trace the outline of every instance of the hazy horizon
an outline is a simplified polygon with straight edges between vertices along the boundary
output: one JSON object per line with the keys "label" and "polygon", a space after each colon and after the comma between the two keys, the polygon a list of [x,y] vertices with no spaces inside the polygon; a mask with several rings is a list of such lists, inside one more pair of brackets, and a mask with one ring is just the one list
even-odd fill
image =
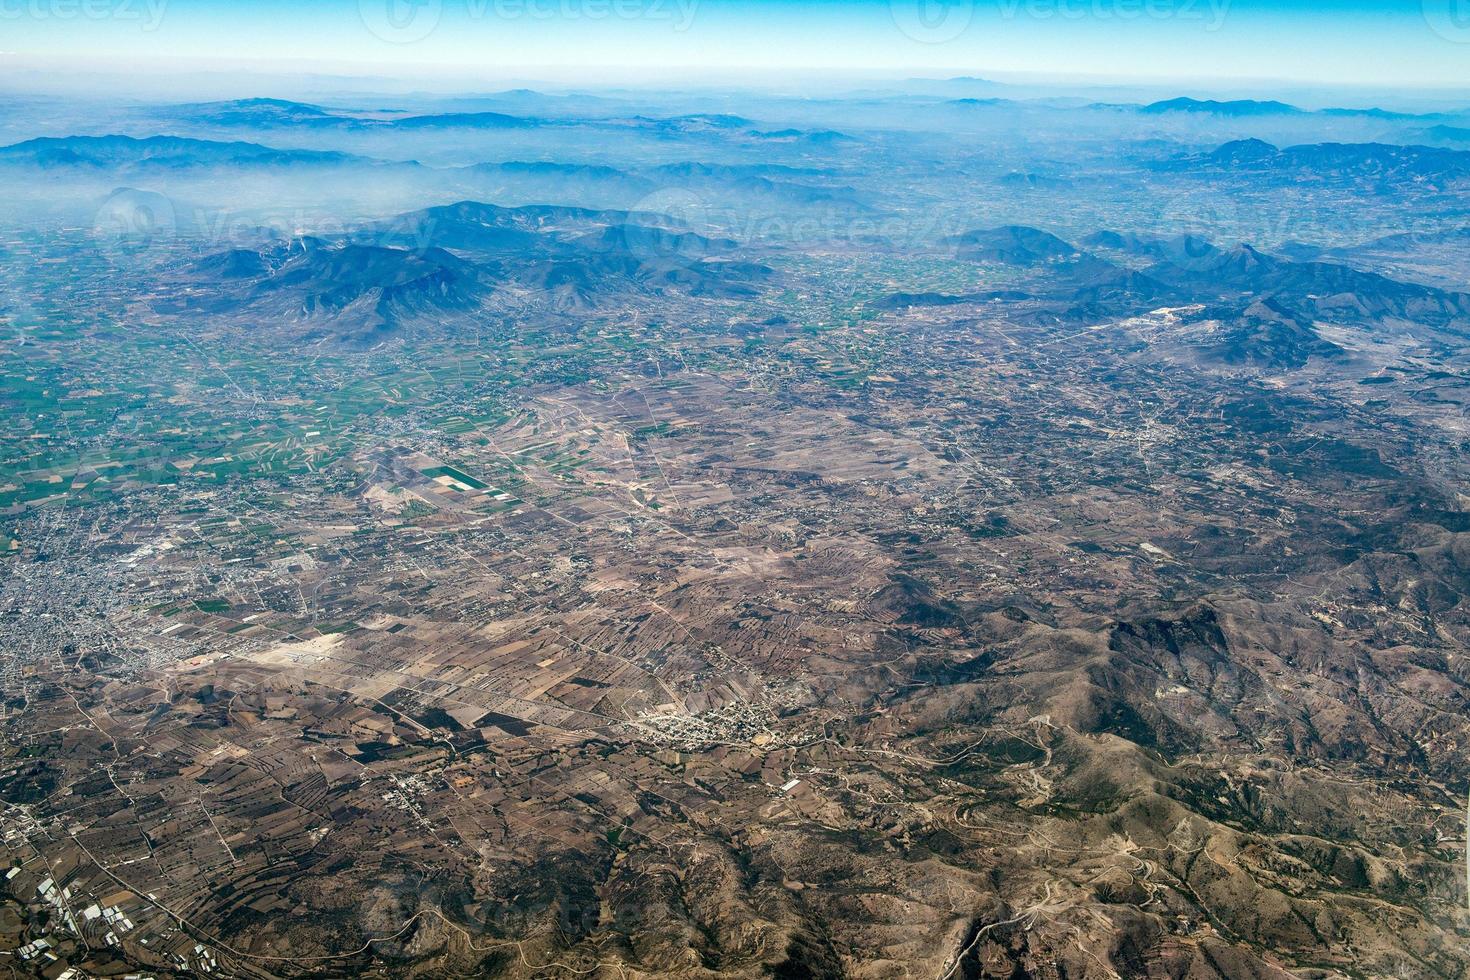
{"label": "hazy horizon", "polygon": [[172,65],[144,73],[95,63],[90,71],[16,66],[13,62],[0,68],[0,92],[23,98],[53,98],[87,102],[170,103],[267,99],[349,105],[375,100],[434,100],[490,98],[513,92],[634,98],[665,93],[724,98],[736,93],[800,100],[943,95],[946,89],[968,88],[956,97],[984,96],[1016,101],[1139,104],[1171,99],[1282,101],[1304,109],[1347,108],[1426,112],[1460,109],[1470,104],[1470,85],[1374,85],[1265,78],[1074,76],[964,68],[864,73],[834,69],[731,70],[705,73],[699,83],[681,84],[677,75],[649,71],[640,74],[546,69],[494,75],[387,73],[342,66],[338,70],[310,72],[294,66],[206,70],[186,65]]}
{"label": "hazy horizon", "polygon": [[493,78],[560,79],[575,85],[639,80],[708,84],[710,79],[824,73],[867,77],[959,74],[1234,85],[1362,86],[1369,65],[1372,85],[1385,89],[1463,89],[1470,59],[1470,18],[1456,0],[1307,3],[1236,0],[904,0],[856,3],[761,0],[334,0],[308,5],[271,1],[245,7],[206,0],[7,0],[0,8],[5,30],[0,79],[34,72],[87,73],[101,66],[111,72],[167,76],[200,70],[284,75],[312,73],[444,83]]}

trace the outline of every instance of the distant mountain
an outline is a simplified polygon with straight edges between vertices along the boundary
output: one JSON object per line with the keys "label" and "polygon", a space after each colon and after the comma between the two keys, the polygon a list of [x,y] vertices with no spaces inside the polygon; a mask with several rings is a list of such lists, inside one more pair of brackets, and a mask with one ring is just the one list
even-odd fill
{"label": "distant mountain", "polygon": [[663,117],[640,115],[622,117],[607,117],[579,120],[559,120],[565,124],[578,124],[607,129],[639,131],[656,138],[674,140],[696,136],[712,136],[724,138],[760,135],[754,132],[754,121],[741,116],[715,113],[696,113]]}
{"label": "distant mountain", "polygon": [[724,131],[735,131],[752,127],[755,123],[748,118],[731,114],[719,114],[700,113],[667,117],[633,116],[627,122],[640,128],[651,128],[669,132],[688,133],[713,130]]}
{"label": "distant mountain", "polygon": [[1035,228],[1011,225],[992,229],[974,230],[963,234],[954,239],[960,258],[1017,265],[1030,265],[1046,261],[1074,256],[1078,253],[1078,249],[1052,234]]}
{"label": "distant mountain", "polygon": [[1080,240],[1082,244],[1092,248],[1099,248],[1117,250],[1129,249],[1134,243],[1142,242],[1148,240],[1132,234],[1126,234],[1108,230],[1103,230],[1086,235]]}
{"label": "distant mountain", "polygon": [[632,284],[656,294],[671,289],[702,297],[735,298],[755,296],[759,286],[774,275],[769,267],[732,256],[739,244],[729,239],[714,239],[692,232],[646,224],[631,214],[622,220],[573,241],[582,251],[575,256],[577,273],[591,276],[590,288],[619,288],[620,283]]}
{"label": "distant mountain", "polygon": [[587,92],[560,94],[551,94],[524,88],[518,88],[456,101],[465,104],[492,106],[515,106],[521,109],[543,109],[549,107],[557,107],[564,111],[572,106],[580,110],[592,109],[601,112],[609,107],[623,105],[625,100],[595,95]]}
{"label": "distant mountain", "polygon": [[[1243,244],[1226,250],[1190,235],[1168,238],[1104,231],[1083,238],[1087,246],[1127,257],[1117,263],[1078,248],[1049,233],[1020,225],[966,233],[957,240],[960,257],[999,262],[1035,271],[1014,290],[1042,305],[1020,313],[1077,320],[1135,316],[1166,307],[1208,306],[1223,325],[1209,340],[1209,356],[1224,363],[1300,367],[1308,358],[1340,356],[1343,352],[1318,336],[1314,324],[1319,321],[1366,324],[1413,324],[1459,334],[1470,333],[1470,294],[1395,279],[1343,265],[1320,261],[1292,261]],[[875,308],[891,310],[982,302],[989,294],[896,293],[874,303]],[[1137,269],[1127,260],[1153,259],[1153,264]]]}
{"label": "distant mountain", "polygon": [[704,125],[712,128],[727,129],[739,129],[753,126],[752,120],[738,115],[730,114],[711,114],[705,113],[674,117],[672,121],[677,121],[689,125]]}
{"label": "distant mountain", "polygon": [[140,139],[121,135],[91,137],[79,136],[34,139],[0,148],[0,164],[38,167],[43,169],[70,168],[112,169],[128,167],[171,169],[211,166],[279,167],[298,166],[373,165],[378,161],[339,152],[272,148],[251,142],[221,142],[171,136],[157,136]]}
{"label": "distant mountain", "polygon": [[806,178],[824,175],[829,172],[820,169],[769,164],[716,164],[687,162],[657,166],[646,172],[651,180],[676,180],[685,185],[708,187],[720,194],[736,197],[744,201],[762,197],[773,198],[780,202],[803,205],[828,204],[849,208],[864,209],[867,205],[853,187],[811,183]]}
{"label": "distant mountain", "polygon": [[192,267],[193,272],[206,279],[230,280],[253,279],[267,276],[272,268],[266,254],[258,250],[246,248],[233,248],[223,252],[214,254],[197,261]]}
{"label": "distant mountain", "polygon": [[935,292],[924,292],[920,293],[902,292],[894,293],[875,301],[870,305],[875,309],[897,311],[925,307],[939,307],[1000,301],[1017,302],[1036,298],[1030,293],[1019,290],[997,290],[963,294],[950,294]]}
{"label": "distant mountain", "polygon": [[468,175],[498,178],[510,182],[522,193],[526,193],[525,185],[542,186],[538,181],[544,181],[550,192],[566,198],[575,192],[647,195],[676,181],[683,185],[708,187],[724,195],[738,195],[744,202],[753,197],[772,197],[784,202],[803,204],[837,204],[847,207],[864,207],[852,187],[818,185],[805,182],[800,178],[826,173],[818,169],[761,164],[728,164],[683,163],[654,166],[645,171],[633,172],[609,166],[541,161],[526,162],[510,161],[474,165],[463,170]]}
{"label": "distant mountain", "polygon": [[425,322],[442,329],[445,315],[470,312],[480,307],[496,285],[484,271],[438,247],[419,250],[301,238],[256,250],[234,249],[196,261],[186,271],[187,278],[206,290],[163,305],[165,313],[201,309],[216,313],[243,312],[255,318],[270,317],[290,326],[305,338],[330,338],[352,346],[371,346],[411,323]]}
{"label": "distant mountain", "polygon": [[1359,320],[1397,319],[1444,326],[1470,319],[1470,295],[1397,280],[1346,266],[1321,262],[1296,262],[1270,255],[1244,244],[1231,249],[1214,251],[1199,259],[1183,262],[1164,262],[1145,270],[1150,277],[1191,292],[1194,296],[1237,299],[1242,296],[1271,299],[1277,306],[1299,316]]}
{"label": "distant mountain", "polygon": [[691,232],[682,232],[625,221],[605,228],[596,239],[599,250],[622,249],[635,255],[706,256],[714,253],[733,251],[739,244],[730,239],[713,239]]}
{"label": "distant mountain", "polygon": [[1100,315],[1127,315],[1184,299],[1184,294],[1168,283],[1143,272],[1120,265],[1081,250],[1051,233],[1024,226],[1005,226],[1000,228],[971,231],[955,239],[960,258],[1036,269],[1037,277],[1020,288],[961,294],[925,293],[896,293],[874,303],[876,308],[893,310],[925,306],[941,306],[1004,300],[1010,301],[1033,299],[1062,306],[1053,311],[1070,317]]}
{"label": "distant mountain", "polygon": [[1137,270],[1114,263],[1082,250],[1053,234],[1035,228],[1014,225],[968,232],[955,239],[959,258],[1026,267],[1044,267],[1044,274],[1031,290],[1038,295],[1067,305],[1066,313],[1073,316],[1091,314],[1106,315],[1127,313],[1180,299],[1180,293],[1169,284]]}
{"label": "distant mountain", "polygon": [[1268,116],[1318,116],[1336,118],[1363,118],[1384,121],[1396,121],[1444,118],[1440,113],[1421,114],[1401,112],[1378,108],[1332,107],[1315,110],[1306,110],[1294,105],[1274,100],[1203,100],[1181,97],[1137,107],[1137,111],[1144,114],[1158,115],[1175,112],[1200,114],[1229,118],[1244,118]]}
{"label": "distant mountain", "polygon": [[257,98],[229,101],[183,104],[168,107],[164,114],[183,123],[228,127],[295,128],[361,130],[488,129],[530,128],[541,125],[541,120],[492,111],[470,111],[427,113],[414,113],[392,110],[333,109],[311,104],[274,99]]}
{"label": "distant mountain", "polygon": [[1332,117],[1357,118],[1366,118],[1389,121],[1435,118],[1435,114],[1419,114],[1400,112],[1374,107],[1368,108],[1326,108],[1318,110],[1316,114]]}
{"label": "distant mountain", "polygon": [[1086,253],[1081,253],[1078,257],[1048,267],[1046,275],[1050,289],[1071,305],[1073,314],[1088,312],[1106,315],[1124,311],[1135,311],[1184,300],[1182,293],[1172,286],[1146,273],[1120,266]]}
{"label": "distant mountain", "polygon": [[276,99],[255,99],[181,104],[163,108],[161,115],[180,124],[228,127],[333,129],[349,131],[396,131],[400,132],[464,130],[491,131],[542,128],[633,130],[670,141],[699,135],[758,142],[796,142],[818,146],[852,142],[854,137],[832,130],[781,129],[763,132],[752,118],[726,113],[692,113],[662,117],[644,115],[606,116],[604,107],[615,103],[586,96],[572,98],[588,115],[568,115],[555,111],[561,98],[530,92],[510,92],[496,98],[462,99],[449,102],[457,107],[488,105],[520,111],[542,107],[554,113],[548,116],[515,114],[490,108],[431,112],[396,109],[360,109],[334,108]]}
{"label": "distant mountain", "polygon": [[1470,128],[1442,124],[1431,127],[1423,131],[1423,137],[1431,141],[1455,143],[1470,143]]}
{"label": "distant mountain", "polygon": [[493,172],[507,175],[605,180],[629,179],[633,175],[614,167],[601,165],[575,164],[550,161],[508,161],[499,163],[486,163],[474,165],[471,170],[489,173]]}
{"label": "distant mountain", "polygon": [[471,308],[484,291],[476,286],[473,266],[438,247],[419,251],[350,244],[337,247],[307,249],[275,270],[262,290],[300,293],[304,298],[303,310],[308,313],[319,309],[336,314],[370,300],[372,311],[379,316],[390,310],[396,315],[412,310],[430,308],[439,310]]}
{"label": "distant mountain", "polygon": [[1205,114],[1228,117],[1249,117],[1271,115],[1301,115],[1304,111],[1295,106],[1277,101],[1239,100],[1227,101],[1203,100],[1181,97],[1157,102],[1140,107],[1138,111],[1145,114],[1162,114],[1174,112]]}
{"label": "distant mountain", "polygon": [[239,100],[186,104],[171,107],[171,114],[198,123],[222,126],[251,126],[262,127],[285,126],[308,126],[329,127],[350,123],[350,119],[320,106],[310,104],[270,98],[254,98]]}
{"label": "distant mountain", "polygon": [[1230,365],[1290,369],[1302,368],[1313,358],[1334,360],[1345,357],[1346,353],[1342,348],[1322,338],[1309,320],[1290,311],[1273,299],[1265,298],[1250,303],[1242,312],[1224,314],[1218,328],[1199,344],[1199,349],[1206,357]]}
{"label": "distant mountain", "polygon": [[1260,139],[1250,138],[1227,142],[1209,154],[1208,158],[1212,163],[1237,166],[1254,165],[1277,159],[1280,152],[1275,145]]}
{"label": "distant mountain", "polygon": [[1080,243],[1086,247],[1121,252],[1131,256],[1178,261],[1199,258],[1216,250],[1213,244],[1197,236],[1187,234],[1165,238],[1110,231],[1101,231],[1084,237]]}
{"label": "distant mountain", "polygon": [[450,209],[459,215],[470,214],[489,221],[489,215],[497,215],[495,219],[515,226],[543,229],[565,226],[569,227],[587,223],[602,224],[627,220],[637,212],[585,208],[561,205],[535,204],[509,208],[473,201],[465,201],[444,207],[427,209],[424,213],[434,217],[443,217]]}
{"label": "distant mountain", "polygon": [[469,129],[511,129],[536,127],[541,124],[538,120],[496,112],[473,112],[443,113],[405,116],[366,123],[379,128],[411,131],[415,130],[460,128]]}
{"label": "distant mountain", "polygon": [[496,256],[517,255],[523,259],[566,254],[583,249],[574,240],[633,219],[628,211],[607,211],[563,206],[537,205],[509,208],[476,201],[462,201],[455,204],[433,207],[402,215],[369,229],[368,235],[397,244],[424,246],[429,244],[462,252]]}
{"label": "distant mountain", "polygon": [[731,298],[752,296],[774,274],[770,268],[737,256],[737,242],[693,233],[658,215],[541,205],[509,209],[472,200],[406,214],[338,240],[299,238],[254,249],[232,249],[195,261],[182,274],[190,288],[177,293],[185,299],[159,307],[164,313],[196,310],[247,315],[257,322],[275,322],[300,336],[368,346],[406,329],[442,330],[458,315],[470,316],[494,306],[498,296],[513,296],[513,303],[540,302],[559,309],[580,309],[632,293],[659,295],[670,290],[693,296]]}
{"label": "distant mountain", "polygon": [[782,142],[801,142],[824,146],[856,142],[855,138],[847,134],[833,130],[805,130],[790,128],[772,131],[749,131],[749,135],[762,140]]}
{"label": "distant mountain", "polygon": [[406,247],[422,247],[429,244],[465,253],[490,254],[512,253],[540,254],[550,241],[540,234],[534,221],[528,216],[516,215],[513,209],[467,201],[452,205],[426,209],[400,216],[366,230],[361,238]]}
{"label": "distant mountain", "polygon": [[1226,143],[1204,157],[1202,164],[1242,173],[1290,181],[1340,181],[1368,183],[1384,187],[1411,185],[1440,190],[1470,181],[1470,151],[1434,147],[1377,143],[1327,143],[1298,145],[1280,149],[1261,140],[1249,139]]}
{"label": "distant mountain", "polygon": [[660,184],[655,180],[611,166],[543,161],[507,161],[472,165],[461,171],[465,176],[492,182],[475,192],[486,196],[499,197],[512,193],[523,198],[555,195],[561,200],[594,199],[634,199],[648,195],[659,188]]}

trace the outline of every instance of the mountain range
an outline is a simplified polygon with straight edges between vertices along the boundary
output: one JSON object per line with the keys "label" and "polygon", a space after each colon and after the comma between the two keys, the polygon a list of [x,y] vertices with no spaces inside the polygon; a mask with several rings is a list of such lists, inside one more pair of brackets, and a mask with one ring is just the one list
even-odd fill
{"label": "mountain range", "polygon": [[1470,293],[1397,280],[1344,264],[1290,258],[1267,253],[1245,244],[1223,249],[1193,235],[1165,238],[1109,231],[1093,233],[1081,239],[1092,251],[1084,250],[1049,232],[1025,225],[972,230],[953,239],[960,259],[1008,265],[1025,271],[1029,277],[1014,289],[963,294],[894,292],[874,305],[887,310],[1029,299],[1039,304],[1036,315],[1082,321],[1141,315],[1160,308],[1192,306],[1222,325],[1205,339],[1199,352],[1222,363],[1277,368],[1299,368],[1313,357],[1343,357],[1342,348],[1320,337],[1316,323],[1337,322],[1378,328],[1433,329],[1462,338],[1470,334]]}
{"label": "mountain range", "polygon": [[274,148],[244,141],[225,142],[164,135],[141,138],[119,135],[96,136],[42,137],[0,148],[0,165],[33,167],[44,169],[79,168],[100,170],[105,169],[145,168],[171,170],[224,166],[243,167],[278,167],[365,165],[379,165],[380,161],[335,151]]}
{"label": "mountain range", "polygon": [[1268,142],[1253,138],[1227,142],[1204,156],[1172,164],[1172,168],[1223,171],[1259,180],[1300,185],[1331,183],[1368,184],[1386,189],[1419,187],[1435,190],[1455,188],[1470,180],[1470,151],[1434,147],[1377,143],[1332,143],[1306,144],[1280,148]]}
{"label": "mountain range", "polygon": [[215,253],[188,263],[177,276],[190,287],[157,307],[164,313],[248,314],[306,340],[328,340],[353,347],[371,346],[407,329],[456,330],[456,323],[494,312],[497,296],[516,303],[537,302],[551,309],[570,310],[594,306],[608,297],[673,292],[712,299],[745,298],[774,274],[765,264],[734,256],[738,243],[685,230],[659,215],[553,206],[506,207],[466,201],[409,213],[349,235],[332,238],[301,237]]}

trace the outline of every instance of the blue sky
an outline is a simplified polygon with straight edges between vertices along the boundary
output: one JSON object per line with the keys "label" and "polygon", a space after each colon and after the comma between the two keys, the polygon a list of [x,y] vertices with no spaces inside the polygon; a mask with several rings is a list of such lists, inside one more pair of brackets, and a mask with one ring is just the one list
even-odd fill
{"label": "blue sky", "polygon": [[605,68],[625,75],[642,71],[702,74],[720,70],[821,69],[854,72],[1025,72],[1070,77],[1268,79],[1389,86],[1466,86],[1470,79],[1470,0],[1324,0],[925,0],[259,0],[0,0],[0,56],[8,66],[90,67],[122,61],[139,67],[287,68],[377,72],[405,76],[454,72],[496,75],[567,72],[583,81]]}

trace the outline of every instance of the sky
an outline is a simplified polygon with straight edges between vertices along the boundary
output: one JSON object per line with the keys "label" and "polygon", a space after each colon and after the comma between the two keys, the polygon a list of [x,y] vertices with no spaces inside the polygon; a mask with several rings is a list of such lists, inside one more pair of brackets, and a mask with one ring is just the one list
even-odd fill
{"label": "sky", "polygon": [[172,72],[186,70],[312,71],[410,78],[564,78],[578,84],[646,75],[664,82],[697,82],[723,73],[807,70],[879,75],[890,73],[1003,75],[1017,72],[1043,77],[1136,79],[1265,80],[1407,88],[1470,88],[1470,0],[761,0],[0,0],[0,70]]}

